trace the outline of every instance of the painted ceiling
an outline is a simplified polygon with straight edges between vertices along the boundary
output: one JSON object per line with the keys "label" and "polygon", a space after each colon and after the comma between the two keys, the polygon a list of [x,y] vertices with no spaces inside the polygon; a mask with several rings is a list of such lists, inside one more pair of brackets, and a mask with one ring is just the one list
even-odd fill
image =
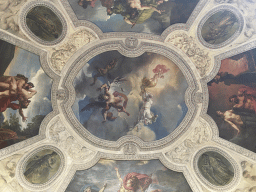
{"label": "painted ceiling", "polygon": [[256,192],[256,58],[256,3],[252,0],[77,0],[0,0],[0,168],[0,192],[42,191],[53,192],[173,192],[210,192],[214,191],[241,192]]}

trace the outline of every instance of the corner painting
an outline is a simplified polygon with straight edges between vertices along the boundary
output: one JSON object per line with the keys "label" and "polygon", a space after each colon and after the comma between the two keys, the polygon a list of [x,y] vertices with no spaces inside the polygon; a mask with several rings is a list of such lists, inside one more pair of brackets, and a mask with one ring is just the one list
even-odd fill
{"label": "corner painting", "polygon": [[212,44],[220,44],[226,41],[233,36],[238,29],[239,27],[238,19],[235,14],[230,11],[226,10],[224,10],[216,13],[211,16],[204,24],[201,30],[201,33],[203,38],[207,43]]}
{"label": "corner painting", "polygon": [[24,175],[27,181],[33,184],[43,184],[45,183],[55,176],[56,172],[58,171],[61,164],[61,160],[59,155],[54,151],[50,149],[45,149],[35,154],[26,162],[26,166],[24,171]]}
{"label": "corner painting", "polygon": [[148,192],[192,192],[192,191],[183,174],[181,173],[172,171],[163,166],[159,160],[141,161],[118,161],[101,159],[96,165],[89,169],[85,170],[77,171],[71,182],[67,188],[65,192],[114,192],[112,191],[126,192],[130,191],[131,192],[139,191]]}
{"label": "corner painting", "polygon": [[61,22],[57,15],[50,9],[48,7],[42,6],[35,6],[30,10],[26,16],[26,23],[31,32],[42,40],[47,41],[53,41],[59,38],[61,35],[63,27]]}
{"label": "corner painting", "polygon": [[189,17],[199,1],[200,0],[97,0],[80,0],[78,1],[68,0],[78,19],[81,20],[86,20],[90,21],[96,25],[104,32],[140,32],[156,34],[160,34],[167,28],[171,25],[177,23],[186,23]]}
{"label": "corner painting", "polygon": [[256,144],[255,142],[256,136],[256,74],[255,62],[256,56],[256,49],[254,49],[231,57],[221,61],[221,66],[219,71],[212,81],[208,82],[209,96],[209,104],[208,113],[216,122],[219,129],[219,133],[220,137],[256,153]]}
{"label": "corner painting", "polygon": [[209,151],[204,153],[199,157],[198,162],[198,167],[200,172],[206,180],[207,180],[212,184],[218,186],[224,186],[230,183],[234,177],[234,169],[229,161],[219,153],[213,151]]}
{"label": "corner painting", "polygon": [[50,93],[52,82],[52,80],[46,75],[41,67],[39,56],[25,50],[2,40],[0,40],[0,149],[34,136],[38,134],[40,125],[45,116],[52,111]]}
{"label": "corner painting", "polygon": [[152,141],[164,138],[177,128],[187,113],[188,109],[185,103],[185,95],[188,85],[186,80],[180,69],[172,61],[161,55],[153,53],[146,53],[136,58],[130,58],[123,56],[116,51],[111,51],[100,54],[89,61],[80,71],[77,75],[74,81],[74,85],[76,93],[76,100],[72,108],[76,116],[83,126],[92,134],[102,139],[114,141],[125,135],[133,135],[137,136],[145,141]]}

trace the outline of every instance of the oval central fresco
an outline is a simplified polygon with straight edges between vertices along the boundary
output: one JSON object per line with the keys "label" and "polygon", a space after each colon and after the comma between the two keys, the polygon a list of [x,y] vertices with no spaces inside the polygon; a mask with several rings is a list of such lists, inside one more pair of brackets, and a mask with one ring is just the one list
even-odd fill
{"label": "oval central fresco", "polygon": [[167,136],[177,128],[187,113],[188,109],[185,103],[185,94],[188,84],[182,72],[176,64],[162,55],[147,52],[140,56],[135,58],[129,58],[122,55],[116,51],[110,51],[101,54],[93,58],[87,63],[83,67],[77,75],[73,83],[76,91],[76,99],[72,108],[76,116],[82,125],[92,134],[102,139],[114,141],[125,135],[135,135],[145,141],[153,141],[161,139]]}

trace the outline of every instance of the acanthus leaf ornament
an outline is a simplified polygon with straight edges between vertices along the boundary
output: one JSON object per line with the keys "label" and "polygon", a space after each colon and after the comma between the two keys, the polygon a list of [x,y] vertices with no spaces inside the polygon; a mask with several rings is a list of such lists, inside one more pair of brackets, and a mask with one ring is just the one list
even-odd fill
{"label": "acanthus leaf ornament", "polygon": [[49,134],[50,140],[51,140],[55,143],[61,148],[66,151],[71,158],[78,161],[84,160],[88,158],[88,157],[92,157],[95,153],[94,151],[90,150],[86,147],[78,143],[78,142],[66,129],[59,120],[49,127]]}
{"label": "acanthus leaf ornament", "polygon": [[210,140],[210,131],[207,124],[201,120],[200,121],[200,125],[194,128],[193,132],[190,137],[187,138],[180,144],[172,150],[166,153],[167,158],[176,163],[180,164],[184,164],[188,163],[191,159],[191,155],[192,155],[196,148],[206,143]]}
{"label": "acanthus leaf ornament", "polygon": [[179,32],[168,38],[166,42],[171,44],[180,49],[192,60],[196,67],[198,69],[201,76],[205,76],[209,69],[211,65],[212,60],[211,59],[208,52],[206,52],[202,49],[196,44],[194,39],[192,36],[188,36],[186,33],[180,32]]}
{"label": "acanthus leaf ornament", "polygon": [[65,43],[59,47],[52,50],[51,58],[50,59],[52,66],[57,72],[61,72],[61,71],[66,64],[69,59],[73,56],[75,52],[83,46],[95,40],[96,40],[96,36],[92,33],[87,30],[83,29],[85,30],[80,30],[74,33],[69,37],[69,41]]}

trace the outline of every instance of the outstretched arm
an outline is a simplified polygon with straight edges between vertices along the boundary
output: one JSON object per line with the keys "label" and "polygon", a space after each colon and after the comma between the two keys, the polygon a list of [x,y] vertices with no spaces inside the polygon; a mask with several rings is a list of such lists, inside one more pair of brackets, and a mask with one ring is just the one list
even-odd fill
{"label": "outstretched arm", "polygon": [[103,187],[99,192],[104,192],[105,188],[107,187],[107,183],[105,183]]}
{"label": "outstretched arm", "polygon": [[115,168],[117,176],[120,182],[124,182],[123,181],[120,175],[118,168],[117,167]]}
{"label": "outstretched arm", "polygon": [[134,25],[134,23],[132,23],[129,19],[125,18],[124,17],[124,21],[129,24],[132,25]]}
{"label": "outstretched arm", "polygon": [[[31,93],[29,93],[30,98],[36,94],[37,92],[37,91],[33,89],[31,89],[27,90]],[[29,99],[29,98],[28,97],[28,99]]]}

